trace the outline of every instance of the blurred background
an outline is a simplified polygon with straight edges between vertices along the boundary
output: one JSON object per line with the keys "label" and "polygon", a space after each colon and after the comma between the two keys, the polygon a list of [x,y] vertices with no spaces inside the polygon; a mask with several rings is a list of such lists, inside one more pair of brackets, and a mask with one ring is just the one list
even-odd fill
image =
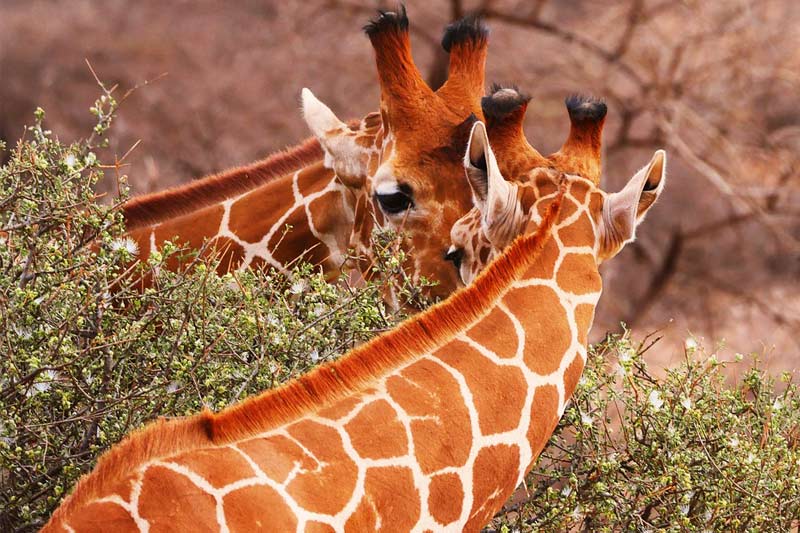
{"label": "blurred background", "polygon": [[[433,87],[446,76],[447,57],[438,45],[444,25],[470,11],[481,11],[492,29],[486,82],[514,83],[533,96],[526,121],[527,138],[543,153],[557,151],[569,128],[562,100],[570,93],[587,93],[606,98],[609,108],[605,137],[604,188],[616,191],[659,147],[668,149],[668,183],[664,196],[639,232],[638,241],[605,267],[606,290],[593,332],[595,340],[627,323],[639,339],[652,332],[664,338],[649,352],[650,361],[665,367],[681,361],[686,344],[724,345],[723,354],[758,352],[771,370],[793,370],[800,359],[800,2],[792,0],[735,0],[723,2],[640,0],[478,0],[407,0],[415,59]],[[119,94],[139,85],[125,102],[112,132],[111,151],[120,156],[139,140],[126,169],[135,194],[157,190],[257,159],[309,136],[299,112],[299,89],[309,87],[342,118],[356,118],[378,108],[379,94],[370,44],[359,29],[377,9],[395,5],[363,0],[254,1],[1,0],[0,5],[0,138],[14,145],[38,105],[47,111],[47,123],[64,141],[86,135],[94,121],[88,110],[100,92],[85,60],[107,84],[119,84]]]}

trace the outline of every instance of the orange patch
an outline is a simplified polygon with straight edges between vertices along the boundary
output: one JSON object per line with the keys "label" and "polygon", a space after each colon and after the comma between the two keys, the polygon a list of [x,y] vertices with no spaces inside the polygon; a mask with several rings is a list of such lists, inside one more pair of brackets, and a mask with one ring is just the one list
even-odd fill
{"label": "orange patch", "polygon": [[593,247],[596,240],[594,229],[588,214],[584,212],[580,217],[571,224],[558,230],[558,236],[564,246],[571,247],[586,246]]}
{"label": "orange patch", "polygon": [[304,532],[307,533],[335,533],[335,529],[331,526],[327,524],[315,521],[307,522]]}
{"label": "orange patch", "polygon": [[367,174],[370,176],[374,176],[376,173],[380,163],[380,158],[376,155],[372,155],[369,159],[367,169]]}
{"label": "orange patch", "polygon": [[592,192],[589,203],[589,211],[592,213],[600,213],[604,205],[604,197],[602,193],[598,192]]}
{"label": "orange patch", "polygon": [[531,446],[533,456],[532,461],[528,468],[530,470],[547,442],[557,422],[558,402],[558,393],[557,388],[553,385],[542,385],[536,389],[533,399],[530,416],[530,425],[527,434],[527,438]]}
{"label": "orange patch", "polygon": [[312,470],[318,467],[317,462],[306,455],[304,451],[287,437],[279,435],[266,438],[255,438],[237,444],[238,448],[249,456],[267,476],[279,483],[283,483],[287,478],[289,474],[295,467],[295,463],[299,463],[302,470]]}
{"label": "orange patch", "polygon": [[542,197],[555,193],[558,189],[557,183],[553,180],[549,174],[544,174],[537,177],[535,183],[538,192],[537,197],[541,198]]}
{"label": "orange patch", "polygon": [[583,346],[588,346],[588,333],[592,325],[594,315],[595,307],[589,304],[580,304],[575,309],[575,317],[579,343],[580,342]]}
{"label": "orange patch", "polygon": [[375,531],[377,528],[377,514],[372,502],[367,500],[366,498],[362,498],[355,511],[348,519],[345,524],[345,532],[358,533],[368,531]]}
{"label": "orange patch", "polygon": [[79,532],[92,531],[110,531],[123,533],[130,532],[134,532],[138,533],[139,529],[135,522],[128,512],[117,504],[93,502],[81,508],[69,517],[68,525],[75,531]]}
{"label": "orange patch", "polygon": [[319,264],[329,257],[329,251],[326,245],[315,238],[310,230],[304,206],[300,206],[293,210],[284,222],[282,222],[269,241],[267,246],[274,258],[282,264],[287,264],[302,255],[305,260],[314,264]]}
{"label": "orange patch", "polygon": [[555,265],[560,253],[560,249],[555,239],[548,239],[542,250],[541,254],[535,263],[527,272],[528,277],[542,279],[552,279],[555,273]]}
{"label": "orange patch", "polygon": [[583,181],[575,180],[570,182],[569,192],[570,196],[574,197],[578,203],[582,205],[590,188],[589,184]]}
{"label": "orange patch", "polygon": [[322,410],[318,414],[318,416],[332,420],[337,420],[349,414],[355,407],[361,403],[362,399],[357,396],[351,396],[345,398]]}
{"label": "orange patch", "polygon": [[[155,229],[155,240],[157,244],[173,239],[179,244],[187,244],[196,249],[201,247],[204,241],[218,234],[224,210],[221,205],[213,205],[194,213],[165,221]],[[150,246],[148,241],[147,247],[148,251]]]}
{"label": "orange patch", "polygon": [[345,425],[345,429],[350,436],[352,444],[357,453],[363,458],[376,459],[395,457],[405,455],[408,451],[408,443],[404,426],[398,420],[397,414],[388,402],[384,400],[376,400],[364,406],[353,419]]}
{"label": "orange patch", "polygon": [[574,215],[574,214],[579,208],[578,204],[570,197],[565,195],[563,198],[561,207],[559,213],[559,221],[564,220]]}
{"label": "orange patch", "polygon": [[401,376],[394,375],[387,379],[386,386],[388,393],[410,416],[427,418],[412,420],[411,426],[416,456],[422,470],[426,474],[448,467],[459,467],[464,465],[469,455],[471,438],[471,432],[468,412],[463,402],[457,382],[440,364],[427,360],[423,360],[410,365],[401,372]]}
{"label": "orange patch", "polygon": [[[222,205],[215,205],[203,209],[197,212],[165,221],[154,230],[154,240],[159,249],[165,240],[171,240],[192,250],[198,250],[210,239],[218,233],[223,213]],[[194,259],[194,254],[189,253],[185,255],[177,254],[170,257],[167,266],[170,270],[177,270],[183,265]],[[141,259],[146,259],[150,254],[151,244],[150,239],[151,231],[146,231],[139,242],[142,252]]]}
{"label": "orange patch", "polygon": [[584,365],[580,356],[576,354],[574,359],[565,372],[564,381],[565,398],[569,398],[574,392],[580,378]]}
{"label": "orange patch", "polygon": [[247,478],[255,476],[254,470],[238,452],[229,448],[211,448],[194,450],[188,453],[178,455],[170,459],[170,462],[185,466],[190,470],[203,478],[216,488],[220,488],[231,483]]}
{"label": "orange patch", "polygon": [[453,341],[438,351],[436,355],[463,375],[470,390],[475,407],[478,413],[479,427],[484,436],[511,430],[518,427],[527,391],[527,385],[521,370],[515,367],[496,365],[473,348],[460,341]]}
{"label": "orange patch", "polygon": [[563,259],[557,275],[556,281],[560,288],[568,292],[575,294],[583,294],[599,292],[602,286],[602,284],[597,265],[593,255],[587,254],[567,254]]}
{"label": "orange patch", "polygon": [[[559,213],[559,221],[567,219],[577,211],[578,207],[576,203],[570,198],[564,195]],[[541,201],[536,204],[536,208],[540,217],[544,217],[552,203],[552,199],[544,201]]]}
{"label": "orange patch", "polygon": [[355,136],[354,138],[356,145],[366,148],[370,148],[375,145],[375,141],[374,137],[359,136]]}
{"label": "orange patch", "polygon": [[465,531],[477,531],[490,520],[512,493],[515,487],[520,467],[520,454],[517,446],[501,445],[495,445],[481,449],[475,460],[473,472],[473,504],[470,514],[470,518],[464,528]]}
{"label": "orange patch", "polygon": [[267,531],[294,531],[297,526],[297,518],[281,496],[275,490],[268,486],[259,485],[245,487],[234,491],[226,495],[223,500],[223,506],[226,522],[230,530],[236,532]]}
{"label": "orange patch", "polygon": [[184,476],[160,466],[150,466],[144,475],[139,502],[139,515],[150,523],[150,533],[174,531],[211,531],[217,529],[216,502],[212,496],[201,489]]}
{"label": "orange patch", "polygon": [[531,370],[542,375],[549,374],[558,369],[561,360],[570,344],[571,333],[566,313],[556,293],[551,288],[540,286],[534,286],[510,290],[502,299],[510,310],[518,310],[517,315],[525,331],[524,361]]}
{"label": "orange patch", "polygon": [[500,357],[507,358],[513,358],[516,354],[518,346],[518,337],[513,323],[506,313],[497,308],[493,308],[487,316],[466,332],[469,337],[495,353]]}
{"label": "orange patch", "polygon": [[352,225],[352,221],[344,219],[347,211],[343,205],[342,194],[336,191],[331,191],[317,198],[310,203],[308,208],[314,227],[319,233],[336,235],[339,248],[343,251],[347,248],[347,239],[350,233]]}
{"label": "orange patch", "polygon": [[301,472],[288,484],[288,493],[303,507],[310,511],[332,515],[337,513],[346,505],[356,484],[357,467],[346,454],[337,431],[313,421],[303,420],[289,426],[287,431],[307,449],[319,463],[315,471]]}
{"label": "orange patch", "polygon": [[294,203],[293,189],[284,183],[274,183],[261,187],[242,197],[231,205],[228,225],[231,231],[244,241],[251,243],[259,242],[276,222]]}
{"label": "orange patch", "polygon": [[130,502],[131,497],[131,493],[134,485],[134,479],[130,477],[126,477],[117,483],[115,483],[109,493],[119,496],[122,500],[126,502]]}
{"label": "orange patch", "polygon": [[441,525],[446,525],[451,523],[459,518],[461,513],[464,497],[464,491],[459,477],[453,473],[448,473],[435,476],[431,479],[429,488],[428,507],[433,518]]}
{"label": "orange patch", "polygon": [[[322,190],[330,183],[333,178],[333,173],[330,169],[326,169],[323,163],[319,162],[312,166],[301,171],[297,178],[297,186],[301,195],[308,196]],[[292,204],[288,203],[287,206]]]}
{"label": "orange patch", "polygon": [[374,531],[378,522],[382,525],[382,530],[397,531],[408,531],[418,522],[420,511],[420,503],[418,491],[414,484],[412,472],[408,467],[380,467],[367,469],[365,480],[365,493],[354,514],[350,516],[345,526],[345,531]]}

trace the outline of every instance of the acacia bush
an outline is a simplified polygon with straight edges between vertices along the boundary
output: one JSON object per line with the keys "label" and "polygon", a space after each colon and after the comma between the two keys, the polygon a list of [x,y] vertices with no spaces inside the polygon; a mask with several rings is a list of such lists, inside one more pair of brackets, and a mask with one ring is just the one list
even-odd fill
{"label": "acacia bush", "polygon": [[[186,415],[207,406],[220,409],[248,395],[279,385],[395,324],[405,315],[385,308],[380,297],[389,285],[407,302],[425,305],[419,287],[402,275],[403,258],[392,235],[380,235],[375,279],[352,288],[345,280],[331,285],[310,265],[299,264],[288,277],[255,270],[218,276],[213,260],[169,242],[145,264],[136,263],[137,247],[125,237],[119,206],[128,193],[120,165],[102,166],[104,139],[118,105],[109,90],[91,107],[98,123],[88,139],[66,145],[44,128],[41,110],[0,171],[0,531],[30,531],[39,528],[81,474],[92,468],[97,456],[135,428],[156,417]],[[799,429],[797,388],[789,383],[777,393],[770,379],[754,369],[738,384],[728,386],[721,375],[722,365],[692,352],[683,366],[668,372],[665,381],[652,378],[641,358],[642,349],[623,336],[594,347],[578,391],[537,468],[527,480],[528,495],[516,497],[490,526],[498,530],[783,530],[798,516]],[[114,201],[100,201],[93,189],[105,171],[116,173],[120,194]],[[189,255],[194,268],[173,273],[163,267],[174,254]],[[154,285],[142,293],[131,286],[141,274],[153,275]],[[618,361],[618,372],[607,371],[613,360]]]}
{"label": "acacia bush", "polygon": [[[735,531],[772,532],[796,530],[800,516],[800,393],[787,372],[778,380],[758,369],[758,361],[738,356],[735,361],[722,362],[689,339],[684,362],[657,380],[641,356],[650,345],[633,343],[627,334],[612,337],[593,347],[577,390],[538,464],[526,480],[526,493],[518,495],[496,519],[493,525],[499,531],[699,531]],[[724,369],[731,365],[742,365],[743,377],[731,384]]]}

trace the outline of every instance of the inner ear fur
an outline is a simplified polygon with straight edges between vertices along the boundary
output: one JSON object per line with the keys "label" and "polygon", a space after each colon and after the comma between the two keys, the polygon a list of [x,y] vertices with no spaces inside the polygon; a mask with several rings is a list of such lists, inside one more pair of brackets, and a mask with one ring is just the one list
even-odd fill
{"label": "inner ear fur", "polygon": [[635,240],[636,227],[643,219],[650,207],[654,204],[664,187],[666,174],[666,151],[658,150],[654,154],[649,163],[635,174],[621,191],[611,194],[607,198],[604,206],[603,223],[603,245],[609,257],[619,251],[625,243]]}
{"label": "inner ear fur", "polygon": [[489,141],[488,135],[485,126],[482,122],[476,122],[473,127],[464,160],[464,164],[469,184],[472,190],[476,205],[480,211],[487,227],[491,227],[495,219],[508,207],[507,202],[510,195],[510,185],[504,178],[500,171]]}

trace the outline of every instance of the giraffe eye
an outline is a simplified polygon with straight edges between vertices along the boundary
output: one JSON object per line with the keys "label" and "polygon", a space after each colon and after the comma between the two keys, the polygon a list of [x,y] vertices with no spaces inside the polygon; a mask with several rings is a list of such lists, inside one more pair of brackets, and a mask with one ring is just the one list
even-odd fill
{"label": "giraffe eye", "polygon": [[411,189],[408,185],[401,184],[395,192],[381,194],[376,192],[375,197],[380,205],[381,209],[388,214],[397,214],[407,210],[414,206],[413,195]]}
{"label": "giraffe eye", "polygon": [[451,246],[447,252],[444,257],[445,261],[452,261],[457,270],[460,270],[464,254],[464,249]]}

